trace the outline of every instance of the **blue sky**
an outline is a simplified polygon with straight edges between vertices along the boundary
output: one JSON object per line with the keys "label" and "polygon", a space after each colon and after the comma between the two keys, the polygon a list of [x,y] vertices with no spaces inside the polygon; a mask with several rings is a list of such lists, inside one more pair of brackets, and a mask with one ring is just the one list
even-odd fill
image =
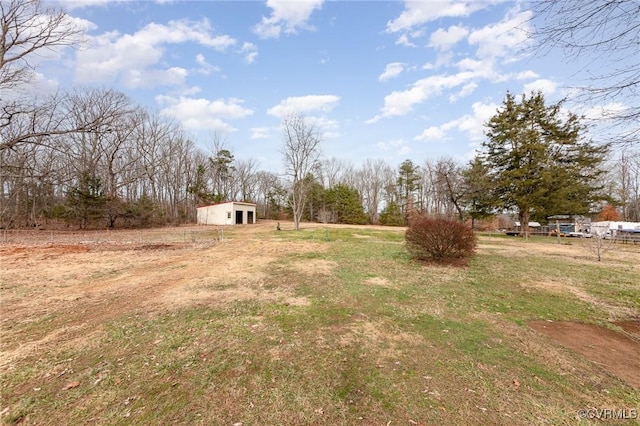
{"label": "blue sky", "polygon": [[[280,119],[292,111],[303,114],[323,131],[323,155],[359,164],[366,159],[383,159],[393,166],[408,158],[419,164],[430,158],[452,157],[462,162],[470,159],[483,140],[483,124],[494,114],[508,90],[516,94],[541,89],[551,102],[566,96],[568,88],[585,70],[583,63],[563,61],[559,51],[542,58],[524,51],[531,43],[527,34],[536,22],[527,2],[493,0],[353,1],[163,1],[115,1],[85,0],[46,3],[63,7],[86,31],[82,46],[79,50],[66,49],[62,56],[40,64],[40,87],[111,87],[128,94],[133,101],[181,123],[197,144],[206,150],[217,133],[238,159],[255,159],[263,170],[282,170]],[[610,108],[624,108],[611,103]]]}

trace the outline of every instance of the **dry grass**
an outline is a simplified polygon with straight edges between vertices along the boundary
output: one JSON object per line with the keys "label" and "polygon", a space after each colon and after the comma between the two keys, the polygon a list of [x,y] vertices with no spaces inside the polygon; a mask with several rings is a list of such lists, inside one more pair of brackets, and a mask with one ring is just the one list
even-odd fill
{"label": "dry grass", "polygon": [[575,424],[578,408],[632,408],[640,406],[640,392],[602,366],[525,326],[529,320],[574,320],[617,328],[609,321],[630,320],[640,315],[640,247],[625,247],[608,253],[603,262],[592,261],[581,241],[560,246],[547,239],[525,242],[516,238],[481,237],[479,253],[467,269],[426,266],[412,262],[403,247],[403,229],[307,225],[300,231],[276,231],[274,223],[228,229],[207,231],[201,227],[168,229],[145,240],[136,231],[110,242],[105,239],[51,244],[49,234],[41,241],[8,242],[0,246],[1,327],[0,331],[1,421],[7,424],[435,424]]}

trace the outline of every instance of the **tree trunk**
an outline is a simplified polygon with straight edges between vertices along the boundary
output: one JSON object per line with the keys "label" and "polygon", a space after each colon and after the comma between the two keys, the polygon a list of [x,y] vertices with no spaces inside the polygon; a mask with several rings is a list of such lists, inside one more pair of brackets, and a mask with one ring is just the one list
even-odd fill
{"label": "tree trunk", "polygon": [[527,238],[528,240],[529,232],[529,213],[528,209],[522,209],[524,210],[520,210],[519,214],[520,228],[520,236],[524,236],[526,240]]}

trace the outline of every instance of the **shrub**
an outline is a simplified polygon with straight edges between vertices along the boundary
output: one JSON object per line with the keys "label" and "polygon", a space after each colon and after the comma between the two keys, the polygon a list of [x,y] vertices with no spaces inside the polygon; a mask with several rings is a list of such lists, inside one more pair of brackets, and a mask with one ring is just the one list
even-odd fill
{"label": "shrub", "polygon": [[431,217],[417,214],[410,216],[409,225],[405,236],[407,248],[411,255],[420,260],[442,264],[455,264],[466,265],[470,257],[474,255],[477,242],[476,235],[470,227],[459,221],[442,217]]}

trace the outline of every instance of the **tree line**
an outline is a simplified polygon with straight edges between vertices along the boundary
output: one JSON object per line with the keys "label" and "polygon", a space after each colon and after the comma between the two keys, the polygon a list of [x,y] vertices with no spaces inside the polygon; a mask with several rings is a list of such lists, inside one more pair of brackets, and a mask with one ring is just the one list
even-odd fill
{"label": "tree line", "polygon": [[253,159],[237,159],[221,138],[214,136],[210,152],[205,152],[194,143],[178,123],[138,106],[122,93],[109,88],[79,88],[46,96],[35,96],[29,85],[34,81],[34,65],[30,62],[43,51],[75,45],[81,33],[63,11],[43,8],[41,2],[2,1],[0,29],[4,41],[0,47],[0,227],[15,228],[60,225],[83,228],[96,227],[141,227],[194,222],[197,206],[231,200],[256,202],[259,218],[292,218],[297,228],[300,221],[405,225],[410,211],[474,221],[503,212],[515,213],[523,224],[555,214],[594,214],[608,205],[617,207],[623,220],[640,221],[640,153],[634,149],[638,141],[628,139],[613,155],[609,144],[591,142],[580,117],[564,110],[562,101],[549,106],[541,93],[508,95],[486,126],[486,139],[473,160],[465,164],[451,158],[429,159],[418,165],[409,159],[396,166],[381,160],[364,160],[359,167],[338,158],[320,158],[322,132],[301,115],[293,114],[282,122],[284,175],[260,169]]}

